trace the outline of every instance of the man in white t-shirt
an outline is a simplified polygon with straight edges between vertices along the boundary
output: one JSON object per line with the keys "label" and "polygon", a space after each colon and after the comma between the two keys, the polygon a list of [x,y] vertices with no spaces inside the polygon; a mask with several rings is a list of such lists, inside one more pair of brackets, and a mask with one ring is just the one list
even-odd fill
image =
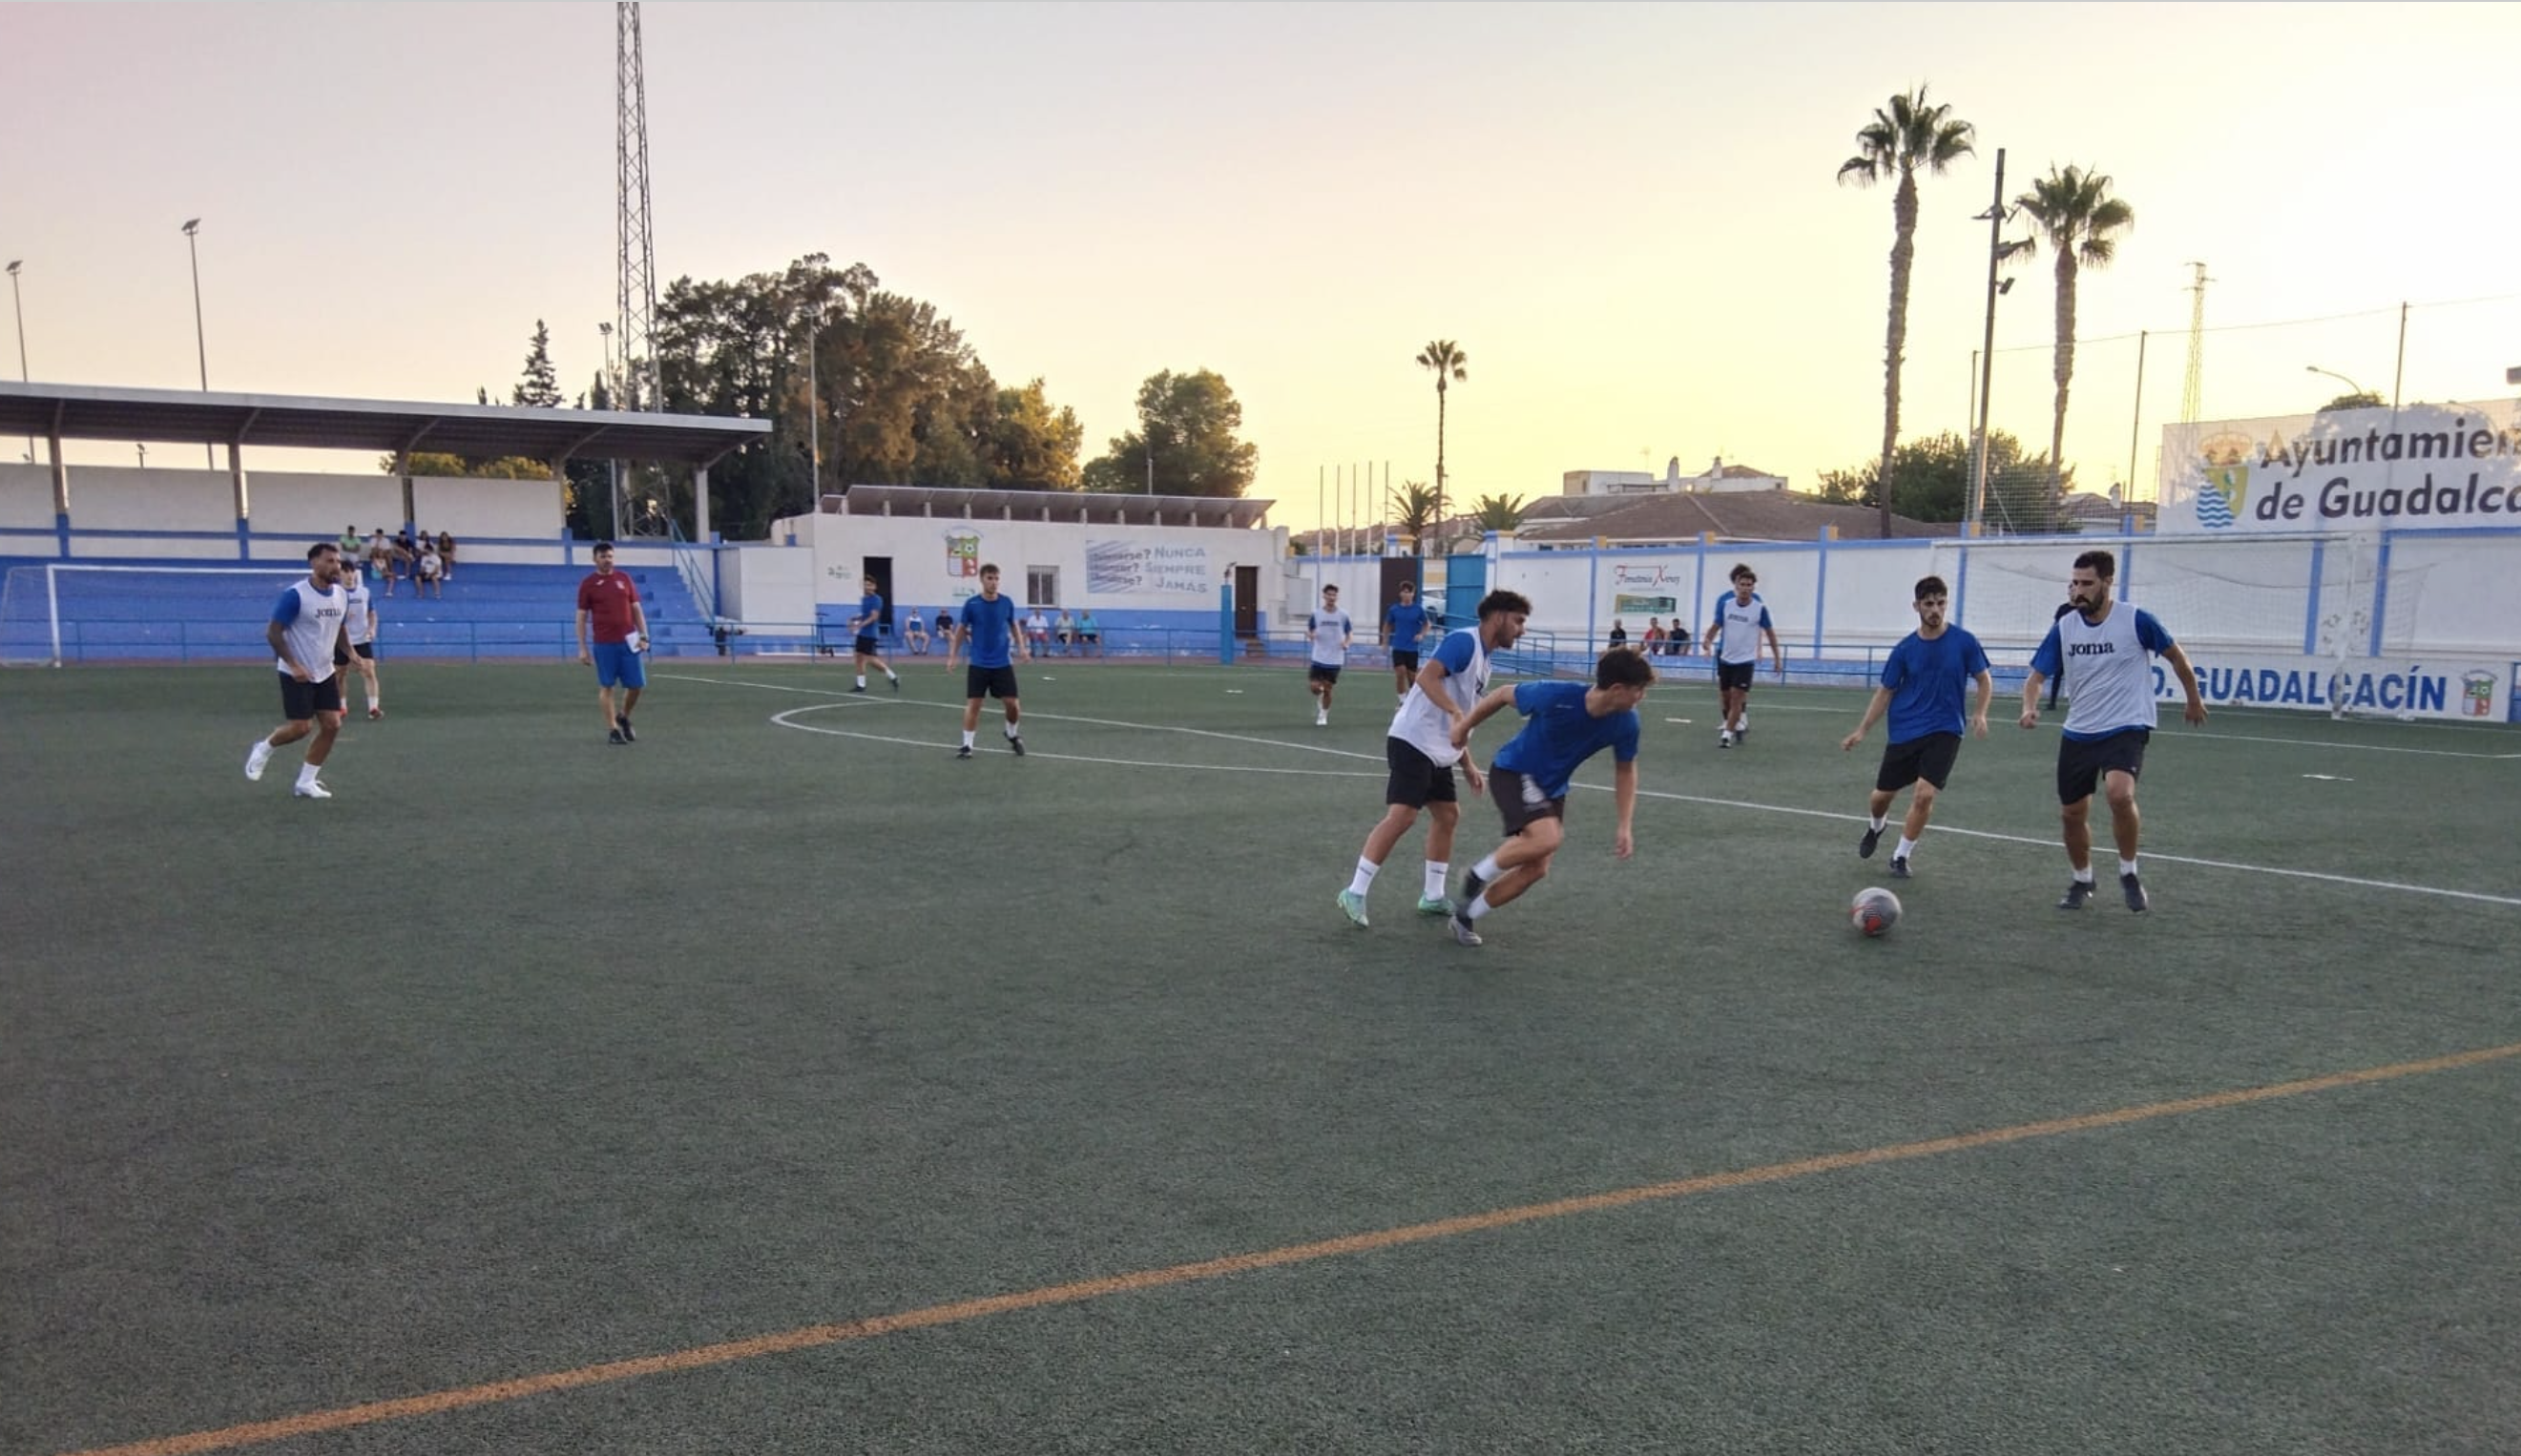
{"label": "man in white t-shirt", "polygon": [[1716,600],[1705,643],[1714,650],[1720,709],[1719,748],[1730,749],[1747,738],[1747,700],[1754,681],[1762,640],[1769,647],[1780,681],[1784,676],[1782,650],[1763,599],[1754,590],[1758,577],[1747,563],[1735,564],[1728,576],[1733,589]]}
{"label": "man in white t-shirt", "polygon": [[343,671],[344,682],[341,707],[345,714],[349,707],[346,685],[347,669],[355,668],[363,683],[368,704],[367,715],[372,721],[382,717],[381,695],[375,666],[374,644],[378,621],[371,593],[354,559],[344,559],[343,584],[346,602],[346,613],[343,631],[335,652],[335,666]]}
{"label": "man in white t-shirt", "polygon": [[1423,810],[1429,815],[1424,885],[1416,907],[1424,915],[1448,915],[1452,909],[1447,890],[1451,846],[1458,820],[1458,798],[1452,776],[1456,760],[1472,793],[1484,792],[1484,779],[1471,754],[1451,743],[1452,727],[1478,703],[1488,688],[1490,655],[1512,646],[1524,633],[1532,604],[1517,592],[1491,591],[1480,604],[1478,624],[1449,633],[1422,666],[1388,729],[1386,813],[1366,837],[1350,887],[1340,892],[1335,903],[1358,927],[1368,926],[1366,895],[1381,866]]}
{"label": "man in white t-shirt", "polygon": [[322,799],[334,796],[317,779],[343,723],[339,677],[334,655],[347,614],[346,595],[340,585],[342,562],[337,544],[328,540],[308,549],[308,578],[291,585],[277,601],[266,625],[266,636],[276,656],[286,722],[252,747],[244,769],[249,780],[259,781],[275,749],[315,733],[293,789],[294,796]]}
{"label": "man in white t-shirt", "polygon": [[1307,616],[1306,625],[1308,641],[1307,692],[1317,700],[1316,726],[1327,726],[1327,712],[1352,638],[1352,621],[1339,607],[1339,588],[1335,584],[1322,587],[1322,608]]}

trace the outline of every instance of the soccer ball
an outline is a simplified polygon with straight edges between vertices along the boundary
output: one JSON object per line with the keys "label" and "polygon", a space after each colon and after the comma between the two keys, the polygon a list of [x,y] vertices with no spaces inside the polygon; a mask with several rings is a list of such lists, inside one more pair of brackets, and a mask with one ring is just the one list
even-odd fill
{"label": "soccer ball", "polygon": [[1851,908],[1851,918],[1856,929],[1866,937],[1877,937],[1887,933],[1901,919],[1902,908],[1899,899],[1892,891],[1878,887],[1862,889],[1855,896]]}

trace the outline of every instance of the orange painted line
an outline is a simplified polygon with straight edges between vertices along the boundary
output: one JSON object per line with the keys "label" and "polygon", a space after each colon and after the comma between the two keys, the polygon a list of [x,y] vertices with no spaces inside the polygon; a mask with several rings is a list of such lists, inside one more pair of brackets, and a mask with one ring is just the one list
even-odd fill
{"label": "orange painted line", "polygon": [[674,1373],[908,1331],[1414,1244],[1619,1207],[2111,1127],[2465,1068],[2521,1056],[2521,1042],[2422,1060],[1945,1137],[1877,1147],[1470,1214],[1319,1241],[931,1306],[842,1323],[818,1325],[659,1354],[75,1452],[67,1456],[182,1456],[457,1410],[661,1374]]}

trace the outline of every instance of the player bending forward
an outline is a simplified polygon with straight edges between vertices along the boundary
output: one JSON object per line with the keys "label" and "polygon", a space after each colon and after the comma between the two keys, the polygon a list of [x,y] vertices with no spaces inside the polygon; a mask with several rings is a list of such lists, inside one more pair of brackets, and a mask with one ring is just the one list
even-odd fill
{"label": "player bending forward", "polygon": [[1423,811],[1429,816],[1424,886],[1417,907],[1421,914],[1449,916],[1449,861],[1459,811],[1452,767],[1458,759],[1466,784],[1474,794],[1484,790],[1484,779],[1465,748],[1454,741],[1452,731],[1487,692],[1490,655],[1513,645],[1523,634],[1532,604],[1517,592],[1498,590],[1482,599],[1478,625],[1449,633],[1417,674],[1388,729],[1386,811],[1365,840],[1350,887],[1337,895],[1337,906],[1359,928],[1367,927],[1367,892],[1386,859]]}
{"label": "player bending forward", "polygon": [[1465,946],[1483,943],[1475,924],[1544,878],[1563,840],[1565,801],[1574,770],[1601,749],[1615,751],[1616,856],[1625,860],[1633,853],[1632,821],[1637,793],[1638,706],[1655,680],[1655,668],[1644,656],[1614,648],[1598,659],[1593,686],[1562,681],[1535,681],[1493,691],[1452,729],[1451,740],[1460,749],[1479,724],[1510,704],[1529,720],[1492,760],[1489,781],[1508,838],[1465,875],[1461,904],[1447,923],[1454,939]]}

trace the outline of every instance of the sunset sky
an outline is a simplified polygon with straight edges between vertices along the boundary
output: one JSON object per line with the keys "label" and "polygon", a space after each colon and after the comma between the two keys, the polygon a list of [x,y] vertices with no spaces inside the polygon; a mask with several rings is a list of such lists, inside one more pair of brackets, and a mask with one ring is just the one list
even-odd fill
{"label": "sunset sky", "polygon": [[[2087,487],[2152,482],[2154,447],[2181,402],[2193,259],[2206,261],[2205,418],[2302,412],[2345,389],[2314,365],[2389,395],[2407,300],[2406,398],[2501,398],[2521,348],[2504,59],[2521,52],[2521,5],[650,4],[643,7],[659,276],[736,277],[820,250],[949,314],[1002,385],[1038,378],[1084,421],[1088,459],[1133,423],[1135,388],[1156,370],[1215,369],[1238,394],[1275,523],[1312,524],[1321,472],[1365,462],[1400,480],[1433,478],[1436,398],[1414,353],[1433,338],[1467,348],[1470,378],[1450,393],[1447,461],[1455,496],[1554,494],[1564,471],[1749,463],[1805,487],[1879,447],[1891,194],[1834,182],[1871,110],[1919,81],[1978,127],[1978,155],[1923,188],[1902,433],[1966,430],[1970,356],[1981,337],[1993,163],[2006,147],[2008,197],[2056,162],[2106,171],[2137,215],[2111,270],[2084,275],[2066,455]],[[0,259],[23,258],[23,336],[34,380],[170,388],[199,384],[184,219],[200,215],[201,291],[212,388],[435,401],[505,394],[539,317],[572,395],[596,372],[615,299],[614,6],[573,4],[0,6]],[[2054,291],[2044,250],[1998,307],[1994,424],[2046,448]],[[128,462],[127,449],[94,444],[72,458]],[[2137,331],[2150,331],[2137,416]]]}

